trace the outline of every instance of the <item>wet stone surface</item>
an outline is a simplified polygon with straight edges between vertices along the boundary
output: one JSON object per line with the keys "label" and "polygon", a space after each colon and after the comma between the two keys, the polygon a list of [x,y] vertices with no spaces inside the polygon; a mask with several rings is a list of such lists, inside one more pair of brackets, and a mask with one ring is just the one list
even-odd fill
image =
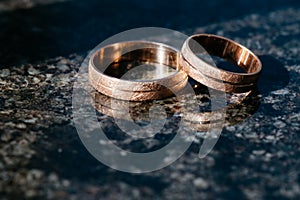
{"label": "wet stone surface", "polygon": [[[198,158],[199,145],[201,144],[201,132],[198,132],[199,136],[184,155],[171,165],[158,171],[139,175],[119,172],[100,163],[85,149],[78,136],[72,120],[72,90],[75,76],[86,54],[75,54],[49,59],[32,64],[25,64],[14,67],[1,67],[0,76],[0,193],[0,199],[172,199],[299,199],[300,195],[300,124],[299,61],[300,43],[299,39],[300,29],[300,10],[295,9],[277,10],[263,15],[255,14],[248,15],[238,20],[233,20],[193,29],[193,33],[204,32],[227,36],[248,47],[258,54],[263,63],[263,70],[258,87],[259,93],[251,96],[246,101],[228,110],[226,123],[218,142],[211,153],[203,159]],[[146,151],[167,143],[175,133],[172,123],[164,133],[150,141],[138,141],[127,137],[116,128],[111,117],[99,111],[98,118],[107,130],[110,138],[116,144],[128,149]],[[199,94],[203,99],[206,95]],[[166,105],[170,99],[164,101]]]}

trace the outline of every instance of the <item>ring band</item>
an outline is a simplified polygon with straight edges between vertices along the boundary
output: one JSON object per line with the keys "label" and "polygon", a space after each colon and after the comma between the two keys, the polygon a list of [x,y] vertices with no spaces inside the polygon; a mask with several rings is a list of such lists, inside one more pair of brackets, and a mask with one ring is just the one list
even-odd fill
{"label": "ring band", "polygon": [[[255,54],[245,47],[229,39],[219,36],[207,34],[199,34],[189,37],[184,43],[181,51],[182,55],[182,60],[186,61],[183,66],[183,71],[192,71],[188,69],[191,68],[194,70],[199,71],[203,76],[199,76],[195,73],[189,74],[192,78],[206,86],[206,82],[202,79],[204,75],[208,79],[214,79],[224,83],[228,85],[228,88],[224,87],[226,92],[230,91],[231,92],[236,90],[232,89],[231,91],[230,87],[235,88],[249,88],[250,85],[254,85],[258,80],[259,76],[262,66],[261,62]],[[211,55],[217,56],[225,59],[234,63],[242,69],[245,70],[245,73],[239,73],[227,71],[213,66],[201,59],[195,54],[200,53],[204,50]],[[217,83],[211,83],[208,87],[217,88]]]}
{"label": "ring band", "polygon": [[165,87],[158,90],[148,91],[135,91],[119,90],[119,88],[115,88],[117,89],[107,87],[99,82],[100,83],[96,86],[99,92],[100,91],[104,94],[110,97],[112,97],[118,99],[129,101],[141,101],[152,100],[156,100],[168,97],[179,91],[186,86],[187,82],[188,82],[188,78],[185,78],[184,80],[170,88]]}
{"label": "ring band", "polygon": [[[180,70],[180,53],[175,49],[166,45],[159,43],[144,41],[131,41],[118,43],[105,46],[95,53],[92,56],[89,63],[89,79],[91,84],[96,90],[109,96],[125,100],[139,101],[146,100],[151,100],[163,98],[171,95],[169,91],[173,89],[177,91],[185,87],[187,80],[187,74],[183,71]],[[137,61],[148,64],[154,63],[169,66],[176,70],[175,72],[163,78],[147,80],[125,80],[117,77],[121,75],[113,76],[113,75],[115,68],[109,71],[107,66],[118,66],[116,64],[124,62],[137,62]],[[114,91],[121,91],[121,93],[113,96]],[[148,95],[155,92],[159,91],[157,95]],[[109,72],[114,71],[110,74],[104,74],[108,71]],[[125,71],[129,69],[126,67]],[[129,97],[131,93],[133,96]]]}
{"label": "ring band", "polygon": [[191,77],[196,79],[197,77],[197,81],[206,86],[214,89],[226,92],[241,93],[246,92],[251,90],[255,87],[253,84],[245,85],[240,85],[232,84],[224,82],[221,80],[214,79],[206,76],[202,74],[199,70],[194,69],[188,62],[183,59],[182,59],[181,63],[186,73]]}

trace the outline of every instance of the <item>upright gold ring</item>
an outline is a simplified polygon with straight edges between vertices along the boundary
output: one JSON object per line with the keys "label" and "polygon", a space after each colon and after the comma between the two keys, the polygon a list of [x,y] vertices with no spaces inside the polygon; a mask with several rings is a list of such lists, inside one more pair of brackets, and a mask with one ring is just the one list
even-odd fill
{"label": "upright gold ring", "polygon": [[[179,91],[186,86],[188,79],[187,75],[184,71],[180,70],[180,52],[173,48],[164,44],[146,41],[130,41],[128,42],[121,42],[105,46],[92,55],[89,64],[89,79],[92,86],[98,91],[108,96],[123,100],[140,101],[160,99],[165,98]],[[130,80],[120,79],[123,74],[130,69],[130,65],[124,68],[120,69],[120,63],[132,63],[137,61],[146,64],[159,64],[171,67],[176,70],[175,72],[162,78],[147,80]]]}

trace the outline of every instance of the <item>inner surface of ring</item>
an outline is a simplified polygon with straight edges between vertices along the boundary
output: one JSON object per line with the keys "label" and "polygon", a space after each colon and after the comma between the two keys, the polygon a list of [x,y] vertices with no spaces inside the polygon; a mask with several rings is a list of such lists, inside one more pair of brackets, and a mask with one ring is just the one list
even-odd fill
{"label": "inner surface of ring", "polygon": [[178,60],[179,58],[179,53],[176,51],[163,46],[156,45],[151,43],[147,44],[134,46],[129,44],[130,45],[123,46],[123,44],[117,44],[101,49],[95,56],[93,60],[94,64],[100,71],[106,75],[117,78],[121,78],[127,80],[152,80],[159,79],[173,75],[178,72],[179,64]]}
{"label": "inner surface of ring", "polygon": [[258,71],[260,66],[258,59],[247,49],[229,40],[223,39],[225,38],[211,37],[203,36],[199,36],[191,39],[188,44],[193,53],[198,54],[207,54],[207,53],[214,56],[219,56],[217,57],[223,58],[233,63],[242,69],[247,73],[253,73]]}

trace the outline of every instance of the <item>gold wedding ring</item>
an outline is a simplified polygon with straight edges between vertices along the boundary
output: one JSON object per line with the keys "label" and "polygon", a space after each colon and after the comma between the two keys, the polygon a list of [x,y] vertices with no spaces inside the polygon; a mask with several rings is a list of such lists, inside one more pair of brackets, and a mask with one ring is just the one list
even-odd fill
{"label": "gold wedding ring", "polygon": [[[183,45],[181,52],[182,56],[181,63],[184,71],[186,71],[188,75],[197,81],[211,88],[227,92],[245,92],[251,90],[258,80],[262,65],[260,60],[255,54],[245,47],[231,40],[224,37],[208,34],[197,34],[188,38]],[[245,71],[244,73],[238,73],[224,70],[214,66],[205,60],[196,55],[200,53],[216,56],[232,62]]]}
{"label": "gold wedding ring", "polygon": [[[181,90],[186,86],[189,76],[202,84],[214,89],[226,92],[238,93],[242,93],[250,91],[254,88],[258,80],[262,67],[261,61],[255,54],[245,47],[227,38],[209,34],[197,34],[190,37],[185,41],[182,47],[181,52],[174,48],[161,43],[146,41],[134,41],[122,42],[108,45],[100,49],[91,56],[89,64],[89,79],[92,86],[98,91],[110,97],[123,100],[138,101],[153,100],[165,98],[170,96]],[[158,74],[159,78],[123,79],[124,75],[133,68],[133,64],[155,65],[157,64],[166,69],[173,68],[173,72],[165,75]],[[216,56],[231,62],[235,64],[245,72],[240,73],[228,71],[214,66],[214,63],[202,58],[199,54],[207,55],[207,57]]]}
{"label": "gold wedding ring", "polygon": [[[179,91],[186,86],[188,78],[186,73],[180,70],[180,53],[175,49],[164,44],[146,41],[130,41],[128,42],[124,42],[108,45],[102,48],[92,55],[89,64],[89,79],[92,86],[98,91],[108,96],[123,100],[138,101],[152,100],[165,98]],[[131,69],[132,63],[144,64],[145,65],[153,65],[158,64],[165,68],[174,68],[173,72],[164,77],[144,80],[132,80],[120,79],[125,73]]]}

